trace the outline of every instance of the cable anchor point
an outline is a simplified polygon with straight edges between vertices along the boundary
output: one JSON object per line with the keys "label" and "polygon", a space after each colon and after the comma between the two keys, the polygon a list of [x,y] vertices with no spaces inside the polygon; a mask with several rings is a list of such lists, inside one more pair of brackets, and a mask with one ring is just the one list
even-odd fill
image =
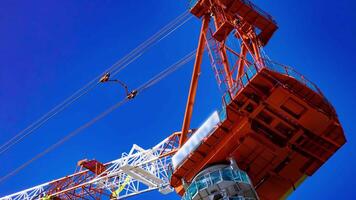
{"label": "cable anchor point", "polygon": [[99,82],[104,83],[104,82],[108,82],[110,78],[110,73],[109,72],[105,73],[100,79]]}
{"label": "cable anchor point", "polygon": [[128,99],[132,99],[136,97],[138,93],[138,91],[136,90],[134,90],[130,92],[127,96]]}
{"label": "cable anchor point", "polygon": [[100,83],[113,82],[119,83],[125,90],[126,98],[131,100],[132,99],[136,97],[138,93],[138,91],[136,90],[131,90],[133,91],[129,92],[127,85],[123,82],[117,79],[110,79],[110,75],[111,76],[109,72],[108,72],[104,74],[99,80]]}

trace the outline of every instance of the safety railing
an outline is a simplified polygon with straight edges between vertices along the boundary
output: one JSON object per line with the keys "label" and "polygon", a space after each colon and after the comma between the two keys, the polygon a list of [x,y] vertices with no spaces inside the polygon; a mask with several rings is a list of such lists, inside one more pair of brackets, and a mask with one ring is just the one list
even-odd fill
{"label": "safety railing", "polygon": [[[259,66],[255,64],[251,64],[246,67],[245,66],[245,71],[242,75],[236,82],[232,88],[231,87],[229,93],[231,93],[231,96],[235,96],[239,91],[247,86],[250,81],[251,80],[252,80],[257,73],[258,72],[261,70],[261,67],[257,67]],[[224,98],[227,98],[225,94]],[[230,99],[232,98],[230,97],[229,97]],[[228,103],[227,101],[226,103]]]}
{"label": "safety railing", "polygon": [[254,77],[261,69],[266,68],[270,70],[287,76],[293,78],[310,89],[317,93],[322,97],[325,98],[323,94],[319,88],[314,83],[309,80],[304,76],[290,67],[275,62],[268,59],[263,59],[263,63],[264,63],[262,68],[257,66],[256,64],[252,64],[247,67],[244,73],[241,77],[237,82],[230,92],[233,94],[235,94],[243,88],[247,86],[251,79],[255,78]]}
{"label": "safety railing", "polygon": [[310,81],[304,76],[292,68],[288,66],[283,65],[267,59],[264,60],[264,61],[267,68],[273,71],[286,75],[295,79],[315,92],[323,96],[322,92],[321,91],[314,83]]}
{"label": "safety railing", "polygon": [[[251,182],[246,172],[237,169],[233,169],[230,167],[225,167],[227,168],[218,169],[209,173],[205,174],[200,177],[198,177],[190,184],[185,193],[182,199],[183,200],[191,200],[197,195],[199,191],[203,190],[209,187],[217,184],[223,181],[232,181],[237,183],[241,183],[250,184],[251,186]],[[242,199],[246,199],[244,198],[242,197]]]}

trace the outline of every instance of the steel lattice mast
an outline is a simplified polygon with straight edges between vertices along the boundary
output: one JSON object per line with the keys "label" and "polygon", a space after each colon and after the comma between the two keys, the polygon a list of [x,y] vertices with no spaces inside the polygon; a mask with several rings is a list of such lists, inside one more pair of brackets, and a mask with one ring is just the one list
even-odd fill
{"label": "steel lattice mast", "polygon": [[179,133],[175,133],[158,144],[150,149],[144,149],[134,144],[129,153],[123,153],[119,159],[103,164],[95,160],[84,160],[77,163],[82,166],[78,172],[19,192],[0,198],[0,200],[15,200],[50,199],[83,199],[87,198],[94,199],[100,199],[105,196],[114,199],[119,199],[154,190],[158,190],[165,195],[173,191],[169,185],[169,169],[172,154],[174,154],[178,147]]}

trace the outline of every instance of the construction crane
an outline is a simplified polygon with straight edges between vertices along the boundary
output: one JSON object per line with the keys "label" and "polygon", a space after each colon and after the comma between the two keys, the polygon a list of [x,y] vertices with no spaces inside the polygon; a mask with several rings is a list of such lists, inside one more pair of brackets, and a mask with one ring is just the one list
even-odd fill
{"label": "construction crane", "polygon": [[169,172],[167,167],[171,162],[171,157],[177,150],[180,133],[175,133],[150,149],[144,149],[135,144],[128,153],[123,153],[121,158],[104,164],[96,160],[82,160],[78,162],[79,170],[71,175],[36,186],[11,195],[0,198],[1,200],[30,199],[41,199],[45,200],[54,199],[87,199],[85,198],[100,199],[105,197],[112,199],[124,198],[157,189],[163,194],[167,194],[172,192],[169,182]]}
{"label": "construction crane", "polygon": [[[265,200],[284,199],[292,192],[309,176],[313,175],[346,141],[344,133],[335,110],[316,85],[292,68],[272,61],[263,52],[263,47],[267,45],[274,33],[278,28],[275,19],[248,0],[191,0],[189,6],[190,12],[202,21],[202,25],[195,60],[183,123],[181,131],[173,134],[152,148],[144,150],[135,144],[130,152],[118,159],[105,164],[95,160],[83,160],[78,162],[79,171],[71,175],[1,198],[1,200],[38,199],[98,199],[106,197],[112,199],[119,199],[158,189],[163,195],[174,191],[185,200],[194,200],[261,199]],[[201,67],[203,52],[207,50],[217,82],[222,92],[222,108],[216,111],[197,129],[191,129],[190,124]],[[109,74],[100,81],[103,82],[109,81]]]}

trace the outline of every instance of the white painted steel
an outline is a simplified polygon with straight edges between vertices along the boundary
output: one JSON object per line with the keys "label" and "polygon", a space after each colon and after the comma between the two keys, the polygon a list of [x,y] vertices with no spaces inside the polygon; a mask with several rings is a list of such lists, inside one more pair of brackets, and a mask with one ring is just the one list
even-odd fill
{"label": "white painted steel", "polygon": [[172,164],[174,169],[180,165],[189,155],[191,153],[197,148],[199,147],[203,140],[205,138],[210,135],[217,126],[217,125],[220,121],[218,112],[216,110],[194,133],[187,141],[177,152],[172,158]]}
{"label": "white painted steel", "polygon": [[[136,145],[134,145],[129,153],[123,153],[119,159],[106,163],[106,170],[99,175],[88,181],[78,184],[69,185],[66,189],[50,195],[51,197],[60,195],[70,191],[80,190],[84,186],[90,185],[95,187],[97,189],[102,189],[107,193],[112,193],[121,185],[125,185],[124,189],[119,194],[117,198],[118,199],[124,198],[153,190],[157,190],[166,195],[174,190],[169,186],[168,167],[171,162],[171,153],[175,151],[177,147],[170,143],[168,138],[167,138],[152,148],[146,150]],[[88,171],[84,170],[68,176],[46,183],[0,198],[0,200],[27,200],[40,199],[46,195],[46,191],[48,190],[52,183],[70,176],[75,176]],[[127,176],[131,177],[127,180]]]}

